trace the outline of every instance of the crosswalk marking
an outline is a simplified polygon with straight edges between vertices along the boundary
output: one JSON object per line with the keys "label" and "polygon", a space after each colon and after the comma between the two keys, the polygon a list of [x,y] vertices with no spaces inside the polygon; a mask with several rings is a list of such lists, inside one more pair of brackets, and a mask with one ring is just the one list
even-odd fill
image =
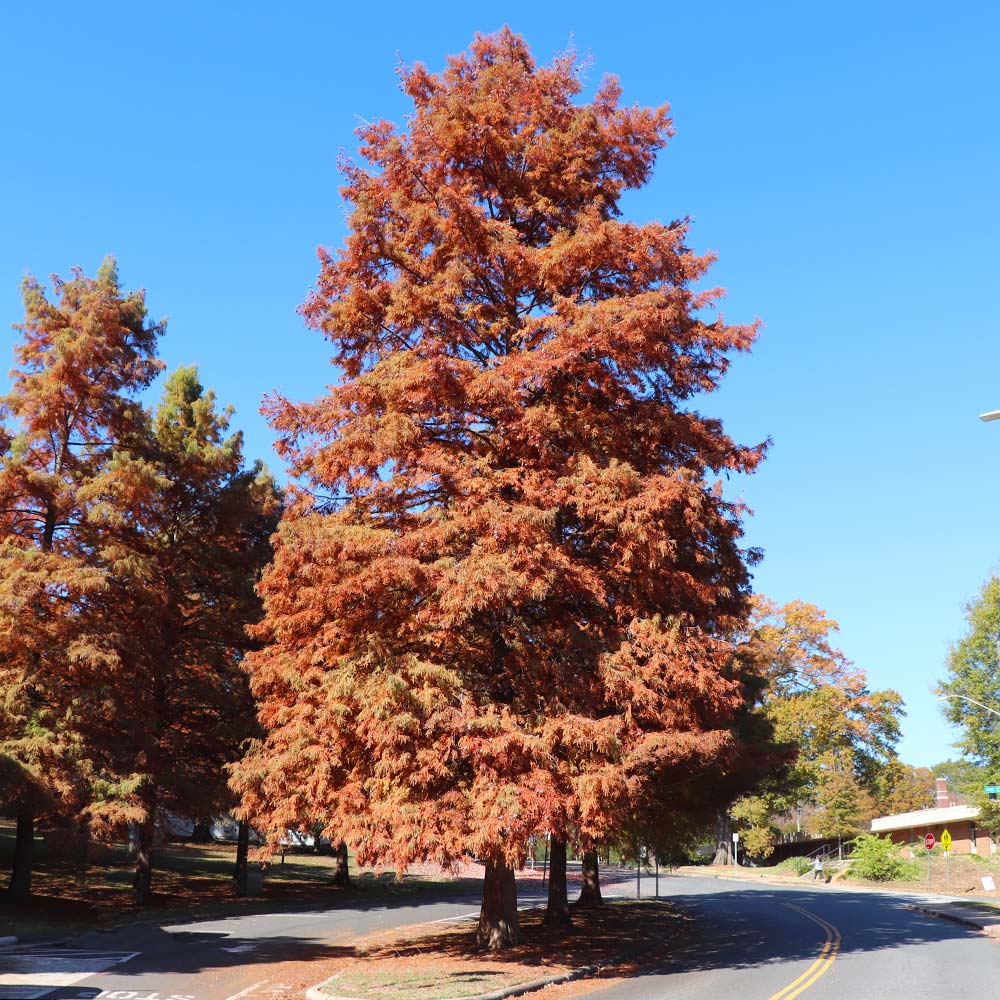
{"label": "crosswalk marking", "polygon": [[90,976],[126,962],[137,956],[140,952],[103,951],[52,947],[48,948],[29,948],[0,952],[0,995],[6,1000],[37,1000],[56,987],[70,986]]}

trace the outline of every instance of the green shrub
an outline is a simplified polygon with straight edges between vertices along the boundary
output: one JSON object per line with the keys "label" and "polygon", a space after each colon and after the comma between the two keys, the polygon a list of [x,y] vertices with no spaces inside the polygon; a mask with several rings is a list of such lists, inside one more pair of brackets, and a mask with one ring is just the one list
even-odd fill
{"label": "green shrub", "polygon": [[775,867],[780,870],[794,870],[797,875],[802,875],[811,870],[813,864],[812,859],[802,856],[796,856],[785,859]]}
{"label": "green shrub", "polygon": [[[908,845],[915,858],[926,859],[928,853],[924,843],[923,839],[912,842]],[[943,855],[943,849],[938,841],[930,853],[932,857],[938,857]]]}
{"label": "green shrub", "polygon": [[919,873],[918,866],[904,859],[900,853],[900,845],[893,843],[890,836],[881,837],[870,834],[861,834],[856,838],[851,856],[851,875],[875,881],[885,881],[916,878]]}

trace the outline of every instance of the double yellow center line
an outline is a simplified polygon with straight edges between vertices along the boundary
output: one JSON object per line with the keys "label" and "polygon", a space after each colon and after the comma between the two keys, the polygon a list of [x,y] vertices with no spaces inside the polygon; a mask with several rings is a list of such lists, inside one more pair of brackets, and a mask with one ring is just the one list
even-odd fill
{"label": "double yellow center line", "polygon": [[808,918],[820,926],[826,934],[826,939],[819,956],[807,970],[793,982],[771,996],[768,1000],[792,1000],[810,987],[827,972],[838,955],[841,943],[841,934],[835,927],[813,914],[793,903],[782,904]]}

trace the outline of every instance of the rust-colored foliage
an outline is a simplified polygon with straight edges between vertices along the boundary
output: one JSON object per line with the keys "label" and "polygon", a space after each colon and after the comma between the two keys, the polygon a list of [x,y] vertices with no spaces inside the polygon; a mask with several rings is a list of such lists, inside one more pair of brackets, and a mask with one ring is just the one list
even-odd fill
{"label": "rust-colored foliage", "polygon": [[716,387],[732,352],[749,349],[756,330],[708,315],[721,292],[701,287],[712,259],[688,248],[688,222],[636,224],[619,218],[621,193],[643,185],[672,130],[667,108],[621,107],[617,81],[608,78],[584,105],[573,55],[537,67],[523,39],[506,30],[477,40],[438,75],[419,65],[401,74],[414,107],[405,132],[383,121],[359,129],[364,165],[344,164],[350,231],[342,250],[322,253],[318,287],[302,309],[308,323],[327,337],[343,377],[316,402],[299,404],[273,396],[265,408],[301,486],[280,527],[275,558],[261,585],[267,616],[256,633],[267,646],[248,660],[267,735],[236,777],[250,814],[272,831],[317,823],[355,845],[362,860],[456,859],[470,850],[501,870],[521,862],[528,836],[548,828],[598,842],[623,829],[636,797],[732,753],[731,723],[744,698],[727,645],[712,637],[730,633],[745,615],[750,554],[739,548],[741,506],[724,498],[717,476],[754,470],[764,449],[739,447],[691,401]]}
{"label": "rust-colored foliage", "polygon": [[30,831],[36,817],[82,820],[92,834],[119,833],[128,821],[140,827],[140,897],[147,889],[156,814],[165,809],[199,817],[229,799],[225,770],[255,726],[253,707],[239,663],[248,642],[243,626],[260,612],[253,584],[269,553],[268,537],[276,521],[277,497],[268,476],[243,468],[240,434],[225,436],[230,413],[219,413],[192,369],[181,369],[167,381],[162,404],[150,415],[134,398],[163,369],[154,352],[163,325],[148,322],[143,294],[122,292],[112,259],[91,280],[77,271],[69,282],[55,280],[55,302],[33,278],[24,283],[25,316],[11,391],[1,400],[8,427],[0,435],[0,804],[19,811],[15,890],[23,898],[30,889]]}
{"label": "rust-colored foliage", "polygon": [[80,806],[91,776],[80,746],[80,729],[86,726],[87,703],[80,700],[79,676],[99,660],[99,625],[90,613],[91,604],[106,582],[93,557],[98,544],[90,518],[93,506],[85,497],[86,488],[108,464],[115,442],[133,429],[141,412],[129,395],[147,385],[162,367],[153,354],[161,326],[147,322],[143,293],[122,293],[113,259],[108,259],[93,280],[76,271],[68,282],[53,277],[53,301],[32,277],[22,287],[25,310],[10,391],[0,402],[0,413],[7,426],[0,434],[0,758],[4,773],[0,795],[19,810],[18,847],[11,892],[25,899],[30,889],[30,843],[34,817],[64,813]]}
{"label": "rust-colored foliage", "polygon": [[225,766],[239,756],[242,742],[254,733],[254,709],[240,664],[248,643],[244,626],[259,617],[259,602],[252,587],[270,552],[268,539],[276,524],[278,499],[270,479],[261,469],[243,467],[241,433],[226,434],[231,411],[218,411],[213,393],[203,389],[194,367],[177,369],[166,381],[160,404],[138,431],[122,441],[113,459],[86,490],[95,507],[90,517],[100,537],[99,561],[108,571],[108,586],[94,603],[104,628],[100,674],[87,677],[87,691],[96,696],[87,728],[88,751],[108,786],[87,811],[92,824],[114,828],[127,819],[138,824],[137,893],[142,900],[149,891],[156,820],[163,810],[194,817],[209,815],[230,805]]}

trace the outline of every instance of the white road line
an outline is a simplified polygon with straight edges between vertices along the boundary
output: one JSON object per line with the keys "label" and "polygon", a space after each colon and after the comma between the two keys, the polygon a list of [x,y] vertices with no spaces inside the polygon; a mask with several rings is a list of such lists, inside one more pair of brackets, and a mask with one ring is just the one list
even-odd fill
{"label": "white road line", "polygon": [[58,949],[38,950],[22,952],[5,952],[0,955],[0,996],[14,1000],[35,1000],[57,987],[71,986],[86,978],[128,961],[141,953],[137,952],[111,952],[89,951],[65,952]]}
{"label": "white road line", "polygon": [[[471,911],[471,912],[459,915],[427,921],[416,926],[430,925],[440,923],[445,923],[460,922],[480,916],[481,910]],[[537,902],[528,902],[518,906],[518,911],[525,911],[537,907],[538,903]]]}
{"label": "white road line", "polygon": [[255,991],[259,987],[267,983],[269,980],[265,979],[248,987],[245,989],[231,996],[226,998],[226,1000],[237,1000]]}
{"label": "white road line", "polygon": [[449,923],[454,922],[459,922],[478,916],[480,911],[477,910],[466,914],[444,918],[442,918],[426,922],[426,924]]}

